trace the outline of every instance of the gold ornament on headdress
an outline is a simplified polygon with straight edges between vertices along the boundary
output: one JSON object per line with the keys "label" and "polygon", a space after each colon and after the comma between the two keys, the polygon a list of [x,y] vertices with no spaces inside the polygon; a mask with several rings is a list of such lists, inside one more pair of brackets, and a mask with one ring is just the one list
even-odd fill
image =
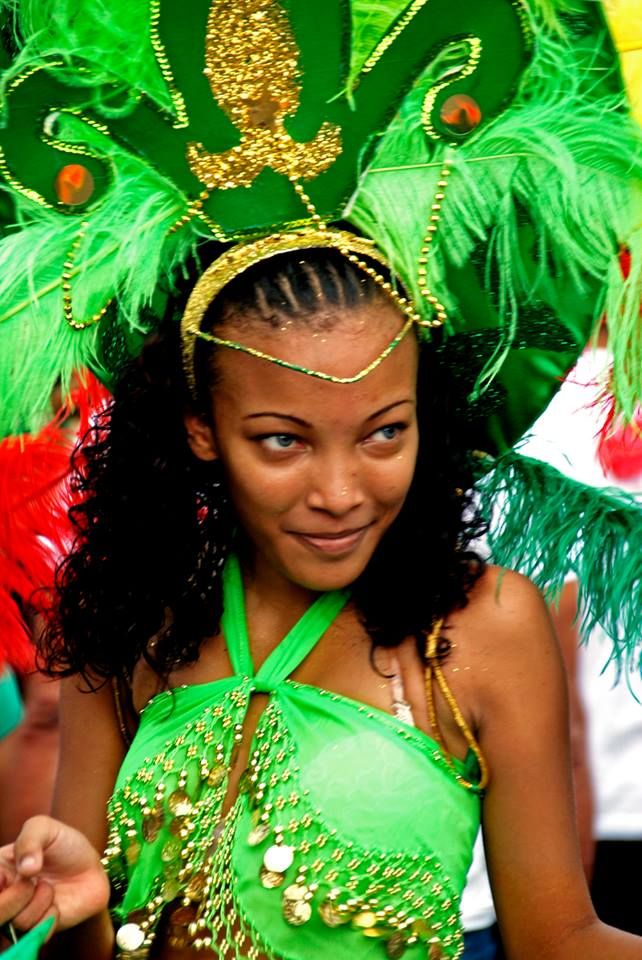
{"label": "gold ornament on headdress", "polygon": [[[379,366],[394,350],[414,326],[438,325],[438,323],[423,321],[412,302],[398,292],[390,281],[376,268],[377,263],[389,273],[390,266],[371,241],[341,230],[309,228],[280,234],[274,234],[251,243],[240,244],[227,251],[208,267],[198,281],[189,298],[181,323],[181,334],[185,375],[192,394],[196,397],[196,383],[194,353],[197,339],[202,339],[219,346],[238,351],[300,373],[333,383],[348,384],[359,382]],[[201,325],[208,308],[227,284],[254,265],[279,254],[321,248],[335,249],[377,283],[393,305],[407,318],[399,332],[377,357],[361,370],[349,377],[337,377],[322,371],[314,370],[292,363],[236,341],[228,340],[202,330]]]}
{"label": "gold ornament on headdress", "polygon": [[289,21],[283,9],[271,0],[224,0],[212,3],[207,24],[205,73],[214,98],[242,135],[240,144],[223,153],[209,153],[200,142],[189,144],[187,155],[191,170],[208,190],[249,187],[266,167],[293,180],[314,178],[330,167],[341,153],[341,136],[339,127],[327,121],[309,143],[296,142],[285,129],[284,121],[299,110],[301,89],[298,50]]}

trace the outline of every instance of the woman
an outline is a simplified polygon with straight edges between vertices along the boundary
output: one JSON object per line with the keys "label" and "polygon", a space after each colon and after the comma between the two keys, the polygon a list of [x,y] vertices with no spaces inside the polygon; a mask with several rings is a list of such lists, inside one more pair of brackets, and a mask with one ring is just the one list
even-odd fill
{"label": "woman", "polygon": [[[484,783],[483,826],[493,889],[508,956],[523,958],[642,958],[642,941],[599,924],[592,910],[574,832],[563,669],[544,603],[528,580],[482,564],[466,547],[478,527],[460,490],[469,484],[464,448],[439,367],[407,326],[390,292],[336,251],[310,250],[271,256],[240,274],[203,308],[207,271],[191,298],[204,314],[194,367],[197,392],[186,400],[176,339],[152,344],[117,392],[108,420],[97,425],[86,449],[85,503],[75,514],[83,537],[62,572],[59,619],[50,639],[50,666],[70,672],[63,696],[63,753],[55,814],[107,852],[107,869],[119,893],[119,955],[188,958],[199,950],[216,957],[459,956],[457,902],[471,854]],[[64,927],[84,921],[51,944],[52,956],[112,957],[115,944],[102,869],[75,832],[42,819],[28,823],[13,852],[24,875],[43,878]],[[128,751],[123,700],[105,679],[131,677],[132,701],[141,723]],[[16,920],[28,927],[49,907],[44,900]],[[339,382],[374,364],[357,383]]]}
{"label": "woman", "polygon": [[[469,499],[475,450],[505,453],[547,400],[607,300],[629,343],[639,304],[616,268],[616,242],[630,243],[638,276],[640,257],[631,182],[642,166],[638,141],[623,117],[609,38],[596,5],[569,16],[566,4],[428,4],[254,0],[194,4],[192,17],[170,0],[150,4],[24,3],[15,8],[18,51],[8,71],[3,174],[20,215],[0,243],[0,255],[16,269],[0,276],[0,294],[13,330],[21,333],[4,423],[36,422],[42,383],[86,359],[118,377],[113,408],[94,425],[79,467],[85,502],[74,512],[80,538],[59,576],[59,597],[45,652],[49,669],[64,676],[62,755],[54,819],[32,821],[5,855],[8,871],[34,882],[32,903],[15,916],[15,927],[29,927],[52,909],[60,918],[52,956],[188,958],[198,952],[242,958],[457,957],[462,950],[458,903],[482,809],[488,860],[507,951],[522,958],[641,957],[641,941],[599,925],[590,907],[573,832],[563,673],[542,600],[527,580],[485,566],[469,547],[481,528]],[[162,278],[175,276],[203,234],[217,241],[216,257],[142,359],[120,369],[149,308],[153,328],[168,297]],[[40,130],[55,88],[57,106],[34,150],[13,151],[25,130]],[[628,400],[634,351],[615,370],[623,397]],[[108,912],[101,851],[114,893],[115,928]],[[61,150],[75,162],[61,169]]]}

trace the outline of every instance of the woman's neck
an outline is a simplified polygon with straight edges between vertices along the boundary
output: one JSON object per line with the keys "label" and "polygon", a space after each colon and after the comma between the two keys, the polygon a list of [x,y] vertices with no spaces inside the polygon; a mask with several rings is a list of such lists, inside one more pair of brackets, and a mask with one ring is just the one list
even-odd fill
{"label": "woman's neck", "polygon": [[255,551],[252,556],[244,555],[241,562],[244,584],[246,615],[250,640],[255,661],[255,666],[271,652],[296,623],[315,600],[319,594],[293,582],[264,558],[259,552]]}

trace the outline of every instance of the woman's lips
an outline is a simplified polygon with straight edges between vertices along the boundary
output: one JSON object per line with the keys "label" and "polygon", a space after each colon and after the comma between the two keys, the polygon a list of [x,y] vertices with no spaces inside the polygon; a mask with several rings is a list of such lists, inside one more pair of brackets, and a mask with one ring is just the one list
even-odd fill
{"label": "woman's lips", "polygon": [[354,530],[342,532],[335,534],[305,533],[293,532],[292,535],[310,549],[314,551],[330,555],[339,555],[347,553],[356,548],[372,525],[372,523]]}

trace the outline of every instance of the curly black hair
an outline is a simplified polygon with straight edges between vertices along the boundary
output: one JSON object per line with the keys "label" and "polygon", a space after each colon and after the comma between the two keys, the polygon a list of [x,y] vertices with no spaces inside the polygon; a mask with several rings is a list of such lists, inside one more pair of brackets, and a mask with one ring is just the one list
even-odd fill
{"label": "curly black hair", "polygon": [[[164,329],[149,340],[138,359],[126,365],[108,408],[97,417],[74,460],[75,479],[82,501],[71,512],[77,535],[75,546],[58,570],[55,610],[44,638],[41,655],[47,672],[59,675],[81,674],[90,684],[113,678],[128,679],[141,656],[164,678],[175,666],[195,661],[205,638],[218,633],[222,609],[221,570],[233,542],[236,523],[220,462],[197,460],[188,446],[183,418],[186,410],[200,408],[188,391],[182,370],[178,323],[187,291],[174,295]],[[467,597],[484,564],[471,547],[483,528],[469,493],[473,483],[472,459],[468,451],[467,426],[452,373],[442,370],[435,345],[421,344],[418,405],[420,440],[415,476],[400,513],[382,539],[366,570],[352,586],[353,598],[374,645],[396,646],[408,636],[415,636],[423,656],[424,636],[436,619],[467,603]],[[229,284],[208,311],[203,326],[211,329],[231,314],[241,318],[249,312],[270,324],[285,314],[307,324],[318,322],[319,304],[347,309],[383,297],[380,286],[336,251],[320,250],[275,257],[252,268]],[[216,375],[215,349],[200,340],[196,352],[198,394],[208,396]],[[203,417],[210,402],[200,404]]]}

